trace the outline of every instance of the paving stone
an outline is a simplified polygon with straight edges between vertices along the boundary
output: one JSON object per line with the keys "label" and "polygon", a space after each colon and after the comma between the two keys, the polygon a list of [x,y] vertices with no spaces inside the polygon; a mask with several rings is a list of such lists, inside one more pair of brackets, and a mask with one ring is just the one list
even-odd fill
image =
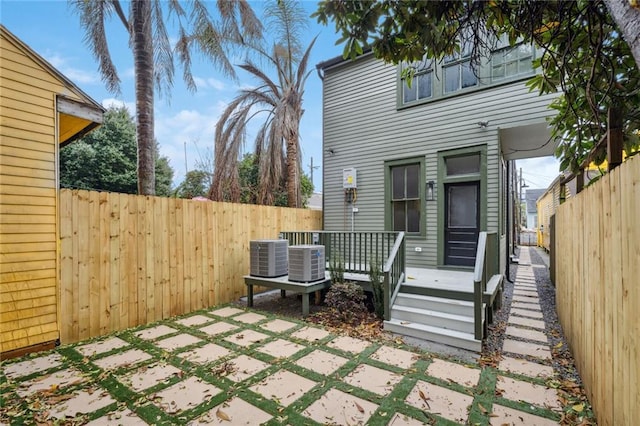
{"label": "paving stone", "polygon": [[224,415],[231,420],[223,422],[232,425],[255,425],[262,424],[270,420],[272,416],[259,408],[252,405],[237,397],[235,397],[213,408],[195,421],[188,424],[194,426],[205,424],[211,424],[220,425],[222,421],[219,417]]}
{"label": "paving stone", "polygon": [[208,313],[216,315],[220,317],[230,317],[239,313],[245,312],[246,311],[236,308],[230,307],[226,307],[224,308],[218,309],[211,311]]}
{"label": "paving stone", "polygon": [[355,338],[348,336],[339,336],[334,339],[327,344],[327,346],[340,350],[354,354],[360,353],[369,346],[372,344],[367,341]]}
{"label": "paving stone", "polygon": [[538,297],[534,297],[524,296],[514,295],[512,299],[514,301],[529,303],[533,303],[538,304],[538,307],[540,301]]}
{"label": "paving stone", "polygon": [[271,336],[252,330],[243,330],[243,331],[233,334],[224,338],[224,340],[235,344],[240,346],[247,347],[253,344],[269,338]]}
{"label": "paving stone", "polygon": [[398,413],[395,413],[392,417],[387,426],[423,426],[426,424],[422,421],[420,421],[406,415]]}
{"label": "paving stone", "polygon": [[244,314],[236,316],[232,319],[234,320],[248,324],[253,324],[261,321],[267,318],[266,316],[252,312],[249,312]]}
{"label": "paving stone", "polygon": [[395,385],[402,379],[401,375],[394,373],[372,366],[365,364],[360,364],[343,379],[344,382],[353,386],[367,390],[381,396],[387,395],[393,390]]}
{"label": "paving stone", "polygon": [[505,356],[500,362],[498,367],[500,370],[532,377],[549,378],[554,376],[554,372],[552,367],[532,362],[522,359],[517,359]]}
{"label": "paving stone", "polygon": [[[474,402],[472,397],[443,387],[422,381],[418,381],[405,400],[406,403],[424,411],[436,414],[449,420],[461,423],[465,423],[468,416],[468,407]],[[425,396],[426,400],[422,398],[421,393]]]}
{"label": "paving stone", "polygon": [[77,414],[84,414],[96,411],[109,405],[116,402],[106,390],[99,388],[97,389],[83,389],[74,393],[70,398],[59,403],[50,408],[49,415],[51,418],[62,419],[69,417],[76,417]]}
{"label": "paving stone", "polygon": [[369,419],[379,406],[368,401],[350,394],[335,389],[331,389],[302,412],[303,415],[312,419],[321,424],[366,424]]}
{"label": "paving stone", "polygon": [[16,389],[16,393],[22,397],[26,397],[35,393],[59,388],[61,389],[70,385],[83,382],[85,379],[81,372],[73,368],[69,368],[46,375],[36,377],[33,379],[23,382]]}
{"label": "paving stone", "polygon": [[130,410],[126,408],[125,409],[111,412],[86,424],[85,426],[117,426],[121,425],[134,426],[140,426],[147,425],[147,423]]}
{"label": "paving stone", "polygon": [[26,376],[53,368],[61,365],[62,358],[58,353],[53,353],[48,355],[38,357],[24,361],[7,364],[2,366],[4,374],[9,378],[13,379]]}
{"label": "paving stone", "polygon": [[501,397],[515,401],[524,401],[529,404],[533,404],[543,408],[556,409],[561,408],[558,399],[556,390],[539,385],[498,375],[496,385],[496,390],[501,392]]}
{"label": "paving stone", "polygon": [[276,319],[260,325],[260,327],[264,329],[275,333],[279,333],[284,332],[296,326],[297,324],[292,322],[279,319]]}
{"label": "paving stone", "polygon": [[228,361],[228,364],[232,366],[232,371],[226,377],[235,382],[240,382],[264,370],[270,365],[254,358],[245,355],[241,355]]}
{"label": "paving stone", "polygon": [[117,337],[112,337],[104,340],[99,341],[84,345],[77,346],[75,349],[81,353],[85,356],[91,356],[104,353],[130,345],[129,343]]}
{"label": "paving stone", "polygon": [[541,342],[548,343],[548,340],[546,335],[540,331],[528,329],[523,328],[514,326],[507,326],[505,333],[508,335],[517,337],[529,340],[533,340]]}
{"label": "paving stone", "polygon": [[219,394],[222,390],[196,377],[190,377],[161,391],[155,393],[153,403],[169,414],[173,414],[194,408],[206,401]]}
{"label": "paving stone", "polygon": [[189,317],[188,317],[175,321],[176,323],[189,327],[195,326],[207,323],[213,321],[213,319],[209,317],[202,315],[194,315]]}
{"label": "paving stone", "polygon": [[231,331],[239,328],[238,326],[224,322],[217,322],[201,328],[200,329],[201,331],[209,335],[213,336]]}
{"label": "paving stone", "polygon": [[185,333],[181,333],[181,334],[156,342],[156,345],[164,350],[171,351],[201,342],[202,340],[194,336]]}
{"label": "paving stone", "polygon": [[542,312],[533,310],[516,308],[512,308],[510,312],[510,314],[515,315],[525,316],[531,318],[539,319],[543,319],[543,315]]}
{"label": "paving stone", "polygon": [[138,338],[145,340],[153,340],[159,337],[178,332],[178,330],[164,325],[160,325],[158,326],[144,329],[135,333]]}
{"label": "paving stone", "polygon": [[517,325],[535,328],[543,330],[545,329],[545,325],[544,321],[528,318],[524,317],[510,316],[507,322],[512,325]]}
{"label": "paving stone", "polygon": [[326,330],[314,327],[305,327],[291,334],[291,336],[297,338],[313,342],[324,339],[325,337],[329,336],[330,333]]}
{"label": "paving stone", "polygon": [[313,381],[286,370],[281,370],[269,376],[257,384],[250,387],[251,390],[263,396],[267,399],[273,400],[280,405],[286,407],[305,394],[317,384]]}
{"label": "paving stone", "polygon": [[515,290],[513,292],[514,297],[515,296],[520,296],[534,298],[538,298],[538,294],[537,291],[536,291]]}
{"label": "paving stone", "polygon": [[512,308],[531,309],[540,310],[541,308],[538,302],[530,302],[515,300],[511,302],[511,306]]}
{"label": "paving stone", "polygon": [[178,354],[179,357],[198,364],[207,364],[218,360],[232,353],[231,351],[223,347],[213,343],[209,343],[201,347],[197,348]]}
{"label": "paving stone", "polygon": [[427,367],[426,374],[446,381],[450,381],[467,387],[473,387],[477,385],[480,375],[480,370],[463,366],[459,364],[434,358],[433,362]]}
{"label": "paving stone", "polygon": [[506,425],[513,426],[517,425],[536,426],[557,426],[558,422],[538,416],[496,404],[493,404],[492,416],[496,416],[490,418],[490,425],[495,426],[501,426]]}
{"label": "paving stone", "polygon": [[320,374],[328,375],[334,372],[348,362],[350,360],[321,350],[314,350],[314,351],[296,361],[295,364]]}
{"label": "paving stone", "polygon": [[546,345],[541,345],[530,343],[518,341],[510,339],[505,339],[503,345],[503,351],[536,357],[543,359],[550,359],[551,355],[549,347]]}
{"label": "paving stone", "polygon": [[181,370],[171,365],[165,364],[158,364],[147,367],[144,367],[132,373],[120,378],[119,381],[136,391],[140,391],[147,389],[167,380],[171,377],[180,373]]}
{"label": "paving stone", "polygon": [[306,347],[302,345],[282,339],[278,339],[256,349],[260,352],[262,352],[277,358],[287,358],[293,355]]}
{"label": "paving stone", "polygon": [[133,365],[151,358],[151,355],[139,349],[131,349],[124,352],[118,353],[93,361],[94,364],[103,369],[108,370],[119,368],[125,366]]}
{"label": "paving stone", "polygon": [[404,350],[387,346],[381,346],[378,350],[371,355],[371,358],[381,362],[405,369],[410,367],[417,361],[418,357],[417,355],[411,352]]}

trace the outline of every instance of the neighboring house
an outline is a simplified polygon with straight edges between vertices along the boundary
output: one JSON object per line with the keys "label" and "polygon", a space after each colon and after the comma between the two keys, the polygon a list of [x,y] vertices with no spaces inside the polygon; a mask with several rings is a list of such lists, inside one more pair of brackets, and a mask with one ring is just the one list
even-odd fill
{"label": "neighboring house", "polygon": [[538,216],[537,209],[537,201],[540,196],[545,193],[546,189],[529,189],[525,191],[526,214],[526,228],[529,229],[534,230],[537,228],[538,224],[537,220]]}
{"label": "neighboring house", "polygon": [[556,95],[540,96],[526,87],[525,82],[532,74],[531,61],[536,54],[532,49],[520,46],[496,51],[492,59],[480,69],[478,78],[470,69],[468,59],[457,57],[439,64],[424,62],[416,65],[417,71],[410,87],[401,77],[400,67],[384,63],[368,53],[353,61],[336,58],[317,65],[323,79],[324,181],[324,230],[402,230],[407,233],[406,252],[408,266],[435,268],[473,268],[479,230],[495,231],[499,234],[501,271],[506,267],[509,211],[513,195],[509,196],[509,176],[515,169],[512,160],[552,154],[554,148],[546,120],[553,113],[547,107]]}
{"label": "neighboring house", "polygon": [[40,56],[0,24],[0,168],[0,251],[0,357],[15,355],[21,352],[53,346],[59,337],[59,322],[64,321],[59,312],[58,275],[58,153],[60,147],[85,134],[101,123],[104,109]]}
{"label": "neighboring house", "polygon": [[323,194],[320,192],[313,192],[307,203],[307,208],[315,210],[322,210],[323,208]]}

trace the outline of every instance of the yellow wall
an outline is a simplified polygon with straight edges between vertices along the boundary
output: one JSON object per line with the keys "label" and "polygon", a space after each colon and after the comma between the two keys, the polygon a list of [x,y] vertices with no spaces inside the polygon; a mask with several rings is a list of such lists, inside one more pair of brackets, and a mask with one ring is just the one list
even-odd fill
{"label": "yellow wall", "polygon": [[56,244],[57,239],[56,122],[56,94],[63,94],[79,99],[31,54],[2,31],[0,41],[0,353],[58,339],[57,251]]}
{"label": "yellow wall", "polygon": [[538,229],[537,230],[537,245],[544,248],[548,252],[550,249],[550,219],[552,215],[554,215],[559,205],[560,193],[560,185],[559,180],[556,180],[543,196],[537,201]]}

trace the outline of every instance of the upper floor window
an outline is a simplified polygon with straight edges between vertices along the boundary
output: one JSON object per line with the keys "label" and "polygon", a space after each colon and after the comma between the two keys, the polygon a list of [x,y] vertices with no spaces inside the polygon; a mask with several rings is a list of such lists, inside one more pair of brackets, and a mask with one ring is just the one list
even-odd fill
{"label": "upper floor window", "polygon": [[530,74],[533,70],[534,48],[530,45],[524,44],[520,44],[513,47],[507,47],[493,52],[491,59],[491,77],[492,81],[496,81],[519,75]]}
{"label": "upper floor window", "polygon": [[444,82],[444,93],[451,93],[465,88],[474,86],[478,84],[476,73],[472,67],[470,59],[472,48],[469,42],[461,41],[461,52],[445,57],[443,66]]}
{"label": "upper floor window", "polygon": [[404,65],[403,69],[412,68],[413,74],[410,81],[407,77],[403,78],[402,85],[402,91],[403,103],[407,103],[418,100],[431,98],[432,94],[433,76],[433,61],[425,59],[422,61],[418,61]]}
{"label": "upper floor window", "polygon": [[532,45],[520,43],[510,47],[506,37],[501,37],[496,43],[490,54],[474,68],[471,62],[472,46],[470,42],[461,42],[460,51],[445,57],[439,61],[425,59],[411,63],[402,64],[402,71],[413,67],[413,77],[410,85],[404,71],[400,73],[401,81],[398,87],[399,94],[398,99],[399,105],[407,105],[453,95],[466,91],[472,91],[493,85],[528,76],[534,74],[533,61],[536,56],[536,50]]}

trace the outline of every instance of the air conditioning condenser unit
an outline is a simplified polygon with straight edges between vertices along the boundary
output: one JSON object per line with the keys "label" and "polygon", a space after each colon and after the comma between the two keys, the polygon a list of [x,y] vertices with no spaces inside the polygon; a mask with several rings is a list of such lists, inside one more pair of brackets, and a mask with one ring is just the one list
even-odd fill
{"label": "air conditioning condenser unit", "polygon": [[325,253],[324,246],[320,245],[297,245],[289,247],[289,281],[310,282],[325,279]]}
{"label": "air conditioning condenser unit", "polygon": [[288,240],[282,239],[276,240],[254,240],[250,241],[250,275],[269,278],[282,276],[288,274]]}

